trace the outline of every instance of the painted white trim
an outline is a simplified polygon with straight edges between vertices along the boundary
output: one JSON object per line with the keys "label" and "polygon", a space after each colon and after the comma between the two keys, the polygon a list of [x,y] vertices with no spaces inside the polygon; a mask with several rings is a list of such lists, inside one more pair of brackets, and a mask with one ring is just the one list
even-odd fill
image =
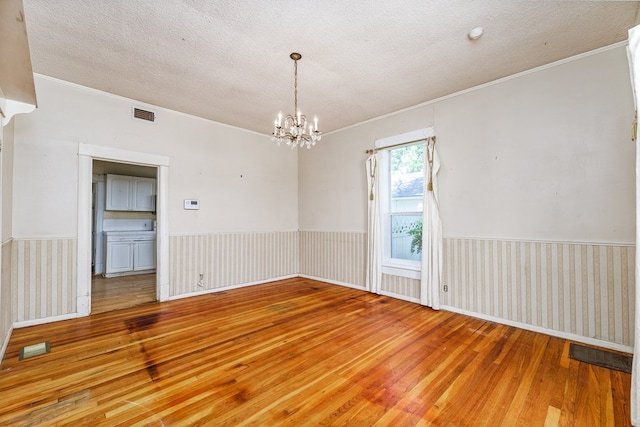
{"label": "painted white trim", "polygon": [[80,316],[90,315],[91,309],[91,229],[92,225],[91,218],[92,188],[92,158],[85,155],[79,155],[78,180],[78,215],[77,268],[76,283],[77,288],[76,297],[76,313]]}
{"label": "painted white trim", "polygon": [[10,239],[13,241],[46,241],[69,240],[73,240],[73,241],[77,240],[77,236],[48,236],[40,238],[38,237],[15,237],[15,236]]}
{"label": "painted white trim", "polygon": [[169,301],[204,295],[209,294],[241,288],[263,284],[286,279],[294,278],[299,276],[295,274],[292,275],[282,276],[281,277],[271,278],[264,280],[233,285],[221,287],[213,288],[195,292],[185,294],[181,294],[173,296],[167,297]]}
{"label": "painted white trim", "polygon": [[169,209],[168,191],[169,187],[169,169],[168,165],[157,166],[157,185],[158,191],[156,203],[156,223],[157,227],[156,236],[156,246],[158,260],[157,261],[157,281],[156,296],[159,301],[165,301],[169,299],[170,293],[170,288],[169,279],[170,275],[169,266],[169,219],[168,215]]}
{"label": "painted white trim", "polygon": [[331,280],[329,279],[312,276],[302,274],[298,274],[297,277],[300,277],[327,283],[346,287],[364,291],[369,292],[365,287],[366,286],[360,286],[339,281]]}
{"label": "painted white trim", "polygon": [[303,229],[297,231],[302,232],[312,232],[319,233],[317,232],[328,233],[352,233],[367,234],[367,230],[337,230],[317,229]]}
{"label": "painted white trim", "polygon": [[382,273],[388,275],[403,277],[411,279],[420,280],[421,278],[421,269],[419,266],[417,269],[410,266],[399,266],[396,262],[395,264],[383,262],[382,269]]}
{"label": "painted white trim", "polygon": [[381,290],[380,295],[382,295],[390,297],[408,302],[413,303],[420,304],[420,299],[406,296],[387,291]]}
{"label": "painted white trim", "polygon": [[[326,136],[389,117],[439,102],[471,92],[517,78],[542,71],[560,65],[578,60],[610,50],[620,47],[628,45],[628,41],[627,40],[576,55],[524,71],[473,87],[418,104],[386,114],[369,119],[331,131],[322,133]],[[215,121],[174,110],[172,110],[151,104],[147,104],[140,101],[124,97],[107,92],[37,73],[33,75],[51,81],[66,85],[73,88],[84,90],[90,92],[107,96],[134,104],[146,106],[143,108],[152,108],[157,110],[170,111],[177,114],[217,124],[221,126],[242,131],[267,138],[271,138],[271,134],[266,134]]]}
{"label": "painted white trim", "polygon": [[8,125],[14,115],[18,114],[31,113],[36,109],[36,105],[5,98],[5,102],[4,109],[0,110],[5,112],[0,115],[1,123],[3,127]]}
{"label": "painted white trim", "polygon": [[594,55],[628,45],[628,41],[627,40],[576,55],[514,74],[489,82],[482,84],[431,100],[373,118],[369,119],[338,129],[327,132],[323,132],[323,136],[326,136],[366,124],[407,112],[419,108],[444,101],[448,99],[479,90],[517,78],[532,74]]}
{"label": "painted white trim", "polygon": [[81,316],[76,313],[71,313],[67,314],[36,319],[14,322],[13,326],[15,330],[16,329],[33,326],[49,323],[60,321],[68,320],[77,318]]}
{"label": "painted white trim", "polygon": [[430,137],[434,136],[434,132],[433,127],[424,128],[412,131],[401,134],[378,139],[375,140],[374,145],[375,148],[383,148],[398,144],[409,143],[409,142],[425,140]]}
{"label": "painted white trim", "polygon": [[[534,243],[563,244],[591,245],[612,246],[619,246],[634,247],[636,246],[635,242],[620,242],[589,240],[579,241],[581,240],[547,240],[524,238],[508,237],[485,237],[477,236],[473,237],[467,236],[462,236],[444,235],[443,239],[474,240],[481,240],[511,242]],[[314,229],[297,230],[303,232],[328,233],[360,233],[366,235],[367,231],[365,230],[336,230]]]}
{"label": "painted white trim", "polygon": [[[510,242],[531,243],[554,244],[596,245],[601,246],[613,246],[636,247],[636,243],[603,241],[587,241],[569,240],[561,241],[511,238],[489,237],[467,237],[443,236],[444,239],[471,240],[480,240]],[[262,230],[248,231],[244,230],[238,231],[227,231],[211,231],[203,233],[169,233],[169,237],[196,236],[200,236],[230,234],[258,234],[298,232],[329,233],[339,233],[362,234],[366,235],[367,231],[331,230]],[[18,241],[38,241],[61,240],[76,240],[78,236],[53,236],[49,235],[44,237],[13,237],[9,240]],[[5,244],[8,240],[3,242]]]}
{"label": "painted white trim", "polygon": [[79,158],[78,211],[77,295],[76,310],[78,316],[86,316],[90,314],[91,308],[91,200],[92,165],[94,159],[137,164],[157,167],[157,250],[156,293],[159,301],[166,301],[169,296],[169,240],[168,236],[169,222],[168,214],[169,174],[169,158],[165,156],[137,152],[101,146],[86,144],[79,144],[78,149]]}
{"label": "painted white trim", "polygon": [[564,244],[587,245],[614,246],[619,246],[636,247],[635,243],[603,241],[588,241],[568,240],[562,241],[530,239],[511,238],[491,237],[465,237],[443,236],[443,239],[470,240],[482,240],[495,241],[510,242],[531,243],[554,244]]}
{"label": "painted white trim", "polygon": [[208,236],[231,235],[239,235],[237,234],[246,235],[264,234],[281,233],[296,233],[300,231],[296,230],[263,230],[249,231],[245,230],[233,231],[225,230],[227,231],[211,231],[200,233],[170,233],[169,236],[172,237],[178,237],[201,236]]}
{"label": "painted white trim", "polygon": [[483,314],[469,311],[446,305],[441,305],[441,309],[459,314],[466,315],[472,317],[522,329],[555,337],[569,340],[595,346],[629,353],[633,353],[633,347],[607,341],[555,330],[510,320]]}
{"label": "painted white trim", "polygon": [[144,153],[109,147],[103,146],[80,143],[78,153],[81,156],[88,156],[98,160],[113,161],[125,163],[132,163],[141,165],[156,166],[169,166],[169,157],[160,155]]}
{"label": "painted white trim", "polygon": [[[469,311],[446,305],[441,305],[440,309],[447,311],[497,323],[560,338],[600,347],[629,353],[633,353],[633,347],[607,341],[545,328],[478,313]],[[348,287],[361,290],[368,292],[365,288],[350,284],[301,274],[300,277]],[[399,299],[412,303],[420,304],[420,300],[386,291],[382,291],[378,294]]]}
{"label": "painted white trim", "polygon": [[13,332],[14,326],[10,324],[9,330],[8,328],[7,334],[0,348],[0,363],[3,359],[4,361],[4,356],[6,352],[11,336]]}

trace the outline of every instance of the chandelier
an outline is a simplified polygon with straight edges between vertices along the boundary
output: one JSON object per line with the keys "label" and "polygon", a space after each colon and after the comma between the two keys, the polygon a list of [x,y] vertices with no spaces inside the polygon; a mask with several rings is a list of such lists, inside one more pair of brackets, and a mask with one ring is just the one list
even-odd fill
{"label": "chandelier", "polygon": [[278,115],[274,123],[274,130],[272,140],[277,142],[279,147],[280,143],[285,143],[292,148],[299,147],[301,148],[305,146],[309,149],[318,141],[321,139],[321,133],[318,129],[318,119],[314,116],[314,124],[308,123],[306,116],[302,114],[298,108],[297,85],[297,61],[301,59],[302,55],[294,52],[290,54],[290,58],[294,61],[294,115],[287,115],[284,119],[284,124],[281,111]]}

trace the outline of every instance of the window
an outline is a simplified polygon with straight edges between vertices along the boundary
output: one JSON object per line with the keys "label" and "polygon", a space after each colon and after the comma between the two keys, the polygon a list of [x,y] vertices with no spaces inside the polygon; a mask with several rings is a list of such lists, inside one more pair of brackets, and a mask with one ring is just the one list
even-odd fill
{"label": "window", "polygon": [[424,165],[425,145],[424,141],[413,144],[390,149],[383,151],[381,174],[381,211],[385,246],[383,260],[383,272],[410,277],[419,278],[419,272],[421,268],[423,203],[424,183]]}

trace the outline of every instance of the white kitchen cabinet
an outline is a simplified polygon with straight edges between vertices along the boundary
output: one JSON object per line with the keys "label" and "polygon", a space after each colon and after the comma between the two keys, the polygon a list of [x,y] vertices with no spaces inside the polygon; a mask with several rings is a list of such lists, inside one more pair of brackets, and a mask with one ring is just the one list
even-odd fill
{"label": "white kitchen cabinet", "polygon": [[152,272],[156,267],[156,239],[155,232],[151,231],[120,231],[116,232],[105,232],[105,252],[106,256],[104,277],[111,277],[132,274]]}
{"label": "white kitchen cabinet", "polygon": [[106,202],[106,210],[117,211],[147,211],[151,212],[155,211],[156,185],[156,179],[150,178],[136,177],[107,174]]}
{"label": "white kitchen cabinet", "polygon": [[107,242],[106,261],[106,273],[119,273],[127,271],[132,271],[134,268],[134,248],[132,243],[128,242]]}
{"label": "white kitchen cabinet", "polygon": [[106,210],[131,210],[132,186],[132,181],[130,177],[114,175],[107,175],[106,206]]}
{"label": "white kitchen cabinet", "polygon": [[156,240],[144,241],[135,242],[133,250],[134,251],[133,258],[133,270],[136,271],[154,269],[156,268]]}
{"label": "white kitchen cabinet", "polygon": [[132,207],[132,211],[147,211],[151,212],[155,211],[156,180],[148,178],[137,178],[132,181],[133,192],[132,199],[133,200]]}

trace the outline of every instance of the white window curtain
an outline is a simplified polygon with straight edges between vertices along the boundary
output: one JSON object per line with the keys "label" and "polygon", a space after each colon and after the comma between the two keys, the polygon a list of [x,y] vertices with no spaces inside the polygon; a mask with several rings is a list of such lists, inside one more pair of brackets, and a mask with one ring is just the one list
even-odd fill
{"label": "white window curtain", "polygon": [[[631,395],[631,424],[635,426],[640,426],[640,324],[640,293],[637,289],[637,285],[640,284],[640,251],[636,250],[635,283],[636,283],[635,302],[634,352],[632,368]],[[629,30],[629,39],[628,50],[631,80],[633,92],[633,97],[636,108],[640,103],[640,97],[636,88],[640,88],[640,25]],[[636,248],[640,247],[640,150],[636,148]],[[636,128],[633,135],[637,144],[638,139],[637,128]]]}
{"label": "white window curtain", "polygon": [[440,299],[439,295],[441,283],[443,264],[443,251],[442,228],[439,212],[437,176],[440,166],[439,158],[435,146],[435,137],[430,137],[425,145],[425,153],[423,209],[422,261],[420,299],[420,304],[436,309],[440,309]]}
{"label": "white window curtain", "polygon": [[379,178],[380,153],[373,153],[367,160],[366,164],[368,197],[368,226],[367,259],[366,288],[369,292],[380,293],[381,289],[382,271],[382,245],[380,209]]}

